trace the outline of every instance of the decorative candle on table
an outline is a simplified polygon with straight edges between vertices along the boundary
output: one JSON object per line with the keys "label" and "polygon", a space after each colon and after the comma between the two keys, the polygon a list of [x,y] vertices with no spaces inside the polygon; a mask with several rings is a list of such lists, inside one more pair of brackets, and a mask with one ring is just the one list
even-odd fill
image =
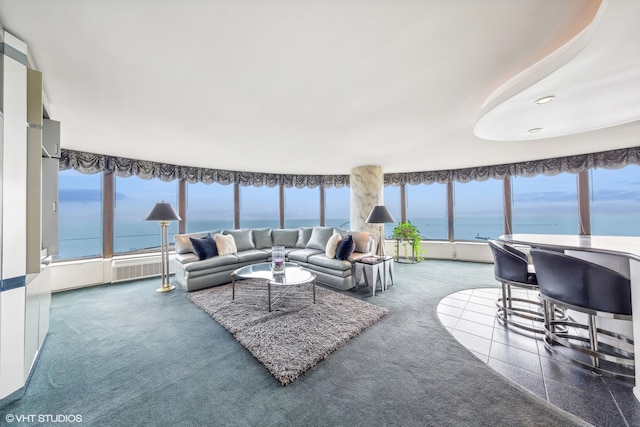
{"label": "decorative candle on table", "polygon": [[280,274],[284,274],[285,268],[285,253],[284,246],[274,246],[272,249],[272,274],[276,275]]}

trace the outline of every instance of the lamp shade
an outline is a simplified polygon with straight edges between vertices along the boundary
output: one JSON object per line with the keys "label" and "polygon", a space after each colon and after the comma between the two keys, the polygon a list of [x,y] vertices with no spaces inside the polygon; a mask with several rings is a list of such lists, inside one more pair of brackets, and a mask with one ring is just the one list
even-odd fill
{"label": "lamp shade", "polygon": [[181,219],[168,202],[161,201],[155,204],[155,205],[144,220],[147,221],[168,221],[181,220]]}
{"label": "lamp shade", "polygon": [[375,223],[379,224],[384,223],[392,223],[396,222],[392,215],[384,205],[378,205],[374,207],[366,220],[366,223]]}

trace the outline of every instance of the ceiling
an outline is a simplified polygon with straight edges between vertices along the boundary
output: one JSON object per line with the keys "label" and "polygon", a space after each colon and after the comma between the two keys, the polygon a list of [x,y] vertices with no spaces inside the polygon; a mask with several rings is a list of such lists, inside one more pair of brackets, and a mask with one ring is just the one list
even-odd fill
{"label": "ceiling", "polygon": [[[62,148],[183,165],[257,172],[317,174],[348,174],[353,166],[380,164],[385,172],[427,171],[506,163],[640,146],[640,2],[633,0],[418,0],[223,0],[0,0],[0,26],[28,44],[31,66],[43,72],[46,110],[50,118],[62,122]],[[557,96],[550,104],[536,105],[533,101],[548,94]],[[535,134],[527,132],[531,128],[543,128]]]}

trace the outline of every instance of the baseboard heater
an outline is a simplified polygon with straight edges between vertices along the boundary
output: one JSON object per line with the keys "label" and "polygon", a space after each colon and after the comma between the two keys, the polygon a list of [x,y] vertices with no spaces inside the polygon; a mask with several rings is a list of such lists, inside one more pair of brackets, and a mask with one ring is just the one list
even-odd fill
{"label": "baseboard heater", "polygon": [[159,253],[157,256],[139,257],[134,258],[114,259],[112,262],[112,283],[150,277],[156,276],[160,276],[162,271],[162,265]]}

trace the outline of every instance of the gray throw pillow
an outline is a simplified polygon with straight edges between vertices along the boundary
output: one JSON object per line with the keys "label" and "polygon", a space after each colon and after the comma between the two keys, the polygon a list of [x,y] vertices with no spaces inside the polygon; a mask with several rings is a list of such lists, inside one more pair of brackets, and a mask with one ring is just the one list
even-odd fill
{"label": "gray throw pillow", "polygon": [[325,251],[328,241],[334,233],[333,227],[314,227],[312,231],[311,236],[305,248],[313,249],[317,249]]}
{"label": "gray throw pillow", "polygon": [[265,249],[273,247],[272,232],[272,228],[266,228],[264,229],[253,229],[253,239],[256,249]]}
{"label": "gray throw pillow", "polygon": [[289,248],[294,248],[297,241],[298,235],[298,229],[273,229],[272,232],[273,246],[283,246]]}
{"label": "gray throw pillow", "polygon": [[311,227],[300,227],[298,231],[298,238],[295,245],[296,248],[306,248],[306,246],[311,236],[311,235],[313,228]]}
{"label": "gray throw pillow", "polygon": [[233,236],[237,250],[238,251],[243,251],[247,250],[256,249],[253,240],[253,235],[251,229],[245,229],[243,230],[225,230],[224,234]]}

